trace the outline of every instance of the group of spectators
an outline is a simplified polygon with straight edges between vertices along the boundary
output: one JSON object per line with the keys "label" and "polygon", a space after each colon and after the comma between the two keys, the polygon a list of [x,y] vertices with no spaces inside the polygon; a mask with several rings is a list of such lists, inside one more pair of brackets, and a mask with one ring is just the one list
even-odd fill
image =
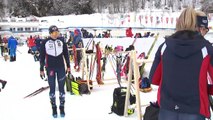
{"label": "group of spectators", "polygon": [[10,60],[11,62],[16,61],[16,52],[17,46],[18,44],[17,39],[12,36],[11,36],[8,38],[0,36],[0,42],[1,52],[1,56],[5,58],[6,61],[7,59],[8,54],[10,56]]}
{"label": "group of spectators", "polygon": [[152,37],[156,34],[149,32],[144,32],[143,36],[141,33],[136,33],[135,36],[132,32],[132,28],[130,27],[126,29],[126,37],[131,37],[132,39],[133,36],[139,38],[145,38]]}
{"label": "group of spectators", "polygon": [[32,35],[28,38],[27,39],[27,44],[29,48],[28,53],[30,53],[34,56],[34,60],[37,61],[39,61],[39,53],[42,42],[42,40],[39,35],[37,36],[32,37]]}
{"label": "group of spectators", "polygon": [[[95,34],[93,34],[84,28],[81,28],[80,33],[81,31],[82,38],[94,38],[92,37],[97,38],[111,38],[112,36],[110,32],[112,31],[109,29],[106,30],[101,33],[96,34],[97,30],[95,28],[94,30]],[[134,36],[134,39],[137,35],[138,38],[145,38],[152,37],[156,34],[155,33],[151,33],[150,31],[142,33],[138,32],[134,34],[133,34],[131,26],[130,28],[129,26],[126,30],[125,34],[127,38],[128,37],[133,38]],[[70,34],[73,36],[74,35],[74,31],[70,31]]]}

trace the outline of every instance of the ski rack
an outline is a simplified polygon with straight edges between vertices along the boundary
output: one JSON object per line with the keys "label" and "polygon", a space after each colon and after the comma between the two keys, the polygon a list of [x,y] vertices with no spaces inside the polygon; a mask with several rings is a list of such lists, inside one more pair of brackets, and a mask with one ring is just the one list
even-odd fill
{"label": "ski rack", "polygon": [[[135,90],[136,102],[137,116],[138,120],[142,120],[142,114],[141,114],[142,112],[141,107],[144,106],[149,106],[147,105],[141,105],[140,98],[139,80],[139,69],[138,69],[140,64],[145,63],[152,63],[153,61],[154,60],[146,59],[137,59],[136,56],[136,51],[134,50],[132,50],[130,54],[131,57],[130,58],[129,70],[128,74],[128,78],[127,89],[125,102],[124,115],[124,116],[128,116],[128,112],[127,112],[128,110],[130,94],[130,88],[132,84],[132,73],[134,73],[134,84]],[[133,67],[132,69],[132,65],[133,63]]]}
{"label": "ski rack", "polygon": [[[154,60],[146,59],[137,59],[136,55],[136,51],[134,50],[130,51],[126,51],[116,52],[111,52],[110,54],[126,53],[130,53],[130,60],[128,76],[127,87],[126,97],[125,104],[124,112],[124,116],[128,116],[128,110],[130,94],[130,87],[131,87],[133,83],[132,82],[132,73],[134,73],[134,83],[136,99],[136,106],[137,116],[138,120],[142,120],[142,112],[141,107],[144,107],[149,105],[150,104],[145,105],[141,105],[140,98],[139,80],[139,69],[138,69],[140,64],[145,63],[152,63],[153,61]],[[97,54],[95,53],[86,53],[86,48],[78,48],[75,50],[82,50],[82,61],[81,65],[82,71],[82,80],[84,77],[84,73],[85,73],[88,86],[88,89],[91,93],[91,88],[90,90],[91,85],[89,83],[89,71],[85,65],[86,65],[86,56],[95,55]],[[92,86],[94,87],[94,83]],[[106,53],[101,53],[104,54]],[[133,68],[132,66],[133,64]],[[99,84],[98,86],[100,86]]]}
{"label": "ski rack", "polygon": [[[82,78],[83,80],[85,75],[86,77],[86,78],[88,86],[88,89],[91,93],[90,87],[93,87],[96,86],[96,84],[94,86],[94,84],[91,86],[89,83],[89,72],[90,72],[87,68],[86,63],[87,65],[86,60],[86,59],[88,56],[92,56],[92,57],[96,55],[96,52],[90,53],[86,53],[86,48],[76,48],[76,50],[81,50],[82,52],[81,68],[82,74]],[[122,51],[114,52],[114,51],[107,54],[113,55],[120,54],[124,54],[131,53],[131,51]],[[116,83],[111,83],[113,82],[108,83],[104,83],[104,85],[117,84],[117,80]],[[118,78],[109,78],[107,79],[103,79],[106,80],[113,80]],[[107,53],[102,53],[102,55],[104,55]],[[68,49],[70,51],[74,49]],[[124,79],[124,77],[121,77],[121,79]],[[97,81],[93,80],[91,81],[95,82]],[[97,85],[98,86],[102,86],[98,84]],[[95,61],[90,61],[93,62]]]}
{"label": "ski rack", "polygon": [[[133,63],[131,64],[129,64],[128,81],[126,82],[127,84],[127,90],[125,103],[124,116],[128,116],[128,109],[129,103],[130,91],[130,87],[131,87],[133,83],[132,82],[132,73],[134,73],[134,80],[133,80],[135,84],[134,85],[136,97],[136,102],[137,116],[138,120],[141,120],[142,118],[141,106],[148,106],[148,104],[146,105],[141,105],[140,101],[140,97],[139,80],[138,82],[139,76],[139,69],[138,69],[140,64],[145,63],[152,63],[153,61],[154,60],[146,59],[137,59],[136,55],[136,51],[135,50],[129,51],[112,52],[109,54],[116,54],[123,53],[121,54],[128,53],[130,54],[130,63]],[[93,84],[92,86],[89,83],[89,69],[87,69],[86,62],[86,58],[89,56],[94,56],[96,55],[95,51],[94,53],[86,53],[86,48],[78,48],[75,50],[82,50],[82,59],[81,63],[82,79],[83,79],[85,75],[86,77],[88,88],[88,89],[91,93],[91,91],[90,87],[92,87],[96,86],[96,85]],[[117,84],[117,80],[116,83],[104,83],[104,85],[115,84]],[[112,78],[110,79],[104,79],[107,80],[112,80],[117,78]],[[93,82],[95,81],[96,83],[96,80],[92,80]],[[97,86],[101,86],[101,85],[96,84],[98,85]],[[106,53],[101,53],[104,54]],[[91,62],[93,62],[92,60]],[[132,66],[133,65],[133,68]]]}
{"label": "ski rack", "polygon": [[[89,78],[89,72],[87,71],[89,71],[86,66],[85,68],[84,66],[86,65],[82,66],[82,68],[83,72],[82,70],[83,75],[82,73],[82,79],[84,74],[85,73],[88,86],[89,91],[90,91]],[[83,61],[85,61],[83,64],[86,64],[86,60],[86,56],[92,56],[96,55],[96,52],[92,53],[89,53],[89,54],[85,52],[85,47],[82,54],[83,56]],[[120,54],[129,53],[132,51],[121,51],[117,52],[110,52],[109,54],[113,55],[113,54],[117,55],[115,54]],[[108,83],[104,83],[103,85],[116,84],[117,84],[117,80],[116,83],[110,83],[112,82]],[[106,80],[113,80],[118,78],[109,78],[107,79],[103,79]],[[102,53],[102,55],[105,55],[107,53]],[[97,86],[100,86],[102,85],[97,84]],[[96,85],[93,84],[93,86],[96,86]],[[122,77],[121,77],[122,79],[124,78]],[[92,80],[93,82],[95,81],[93,80]],[[83,66],[84,68],[83,70]]]}

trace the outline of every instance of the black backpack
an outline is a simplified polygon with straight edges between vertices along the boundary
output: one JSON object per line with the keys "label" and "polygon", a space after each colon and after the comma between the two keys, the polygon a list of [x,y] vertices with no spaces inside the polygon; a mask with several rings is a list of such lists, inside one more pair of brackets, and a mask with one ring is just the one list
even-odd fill
{"label": "black backpack", "polygon": [[[111,113],[113,113],[113,112],[117,114],[118,115],[123,116],[124,114],[124,110],[125,104],[126,94],[127,88],[125,87],[117,87],[119,88],[115,88],[113,94],[113,103],[111,107]],[[136,100],[136,99],[135,95],[130,94],[130,105],[135,104]],[[132,112],[134,112],[133,110]]]}
{"label": "black backpack", "polygon": [[159,107],[157,103],[154,103],[150,102],[150,105],[146,107],[145,112],[143,118],[143,120],[158,120],[159,111]]}

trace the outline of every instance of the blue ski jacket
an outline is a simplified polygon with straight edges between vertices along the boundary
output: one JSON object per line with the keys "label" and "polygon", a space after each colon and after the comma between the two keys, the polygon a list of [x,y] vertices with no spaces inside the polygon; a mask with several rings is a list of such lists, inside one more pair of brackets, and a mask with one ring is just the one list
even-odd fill
{"label": "blue ski jacket", "polygon": [[16,49],[18,44],[17,40],[12,36],[8,38],[8,48],[11,49]]}
{"label": "blue ski jacket", "polygon": [[64,62],[64,57],[65,59],[67,68],[70,68],[70,64],[69,55],[66,43],[61,39],[60,38],[56,39],[55,40],[49,37],[45,40],[42,41],[42,44],[40,50],[40,71],[43,71],[45,65],[48,68],[54,68],[52,69],[59,68],[63,68],[65,67]]}
{"label": "blue ski jacket", "polygon": [[161,108],[176,112],[180,112],[192,114],[199,114],[205,117],[210,118],[210,109],[209,97],[208,99],[209,94],[213,94],[213,86],[207,83],[211,83],[213,78],[213,48],[209,41],[205,40],[203,36],[201,36],[198,32],[186,31],[179,31],[167,38],[166,38],[164,43],[160,45],[156,53],[154,61],[151,69],[149,78],[151,83],[159,86],[157,96],[158,102]]}
{"label": "blue ski jacket", "polygon": [[80,35],[76,35],[75,37],[74,35],[74,38],[72,42],[72,45],[75,45],[76,48],[80,48],[79,44],[83,45],[81,46],[84,47],[82,39]]}

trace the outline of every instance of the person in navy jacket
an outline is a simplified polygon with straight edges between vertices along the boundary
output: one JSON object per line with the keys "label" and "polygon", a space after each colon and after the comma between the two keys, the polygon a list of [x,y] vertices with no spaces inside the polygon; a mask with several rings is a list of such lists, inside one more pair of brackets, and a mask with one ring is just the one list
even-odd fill
{"label": "person in navy jacket", "polygon": [[44,73],[44,65],[46,68],[48,79],[48,81],[50,89],[49,95],[53,111],[53,117],[57,117],[57,109],[55,93],[55,80],[57,75],[57,79],[59,88],[59,93],[60,107],[59,105],[60,110],[60,114],[63,118],[65,115],[64,109],[65,97],[65,93],[64,88],[66,75],[65,68],[64,60],[65,58],[66,68],[67,68],[66,71],[69,72],[70,72],[70,64],[68,50],[66,43],[60,38],[59,37],[59,31],[57,27],[58,26],[52,25],[54,26],[50,26],[49,29],[50,37],[45,40],[42,41],[42,44],[40,50],[40,74],[42,78],[45,76]]}
{"label": "person in navy jacket", "polygon": [[36,39],[35,40],[36,47],[38,52],[40,51],[41,43],[42,45],[42,40],[39,35],[38,35]]}
{"label": "person in navy jacket", "polygon": [[205,118],[210,118],[210,105],[208,96],[213,93],[213,86],[208,84],[208,80],[213,79],[213,50],[212,46],[209,41],[205,40],[201,30],[207,29],[208,23],[207,17],[197,16],[196,11],[192,8],[188,7],[182,12],[176,25],[176,32],[172,35],[166,38],[165,37],[165,42],[160,45],[155,55],[155,58],[151,69],[149,78],[150,78],[152,84],[159,86],[157,96],[157,100],[160,107],[159,117],[158,120],[205,120]]}

